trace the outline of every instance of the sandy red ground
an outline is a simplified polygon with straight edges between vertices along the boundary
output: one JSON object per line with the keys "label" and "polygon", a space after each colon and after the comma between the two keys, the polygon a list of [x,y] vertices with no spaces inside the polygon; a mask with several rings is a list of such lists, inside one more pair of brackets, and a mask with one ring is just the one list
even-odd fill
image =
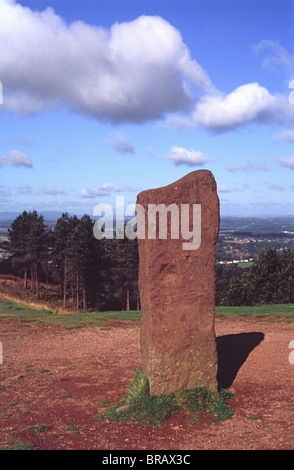
{"label": "sandy red ground", "polygon": [[108,406],[116,402],[125,394],[136,369],[140,367],[139,323],[115,323],[104,329],[97,325],[78,329],[66,330],[61,327],[34,323],[21,323],[13,319],[0,319],[0,340],[3,346],[3,363],[0,367],[0,448],[5,448],[15,439],[32,443],[40,450],[95,450],[183,450],[210,449],[215,450],[294,449],[294,367],[289,360],[289,344],[294,338],[294,323],[267,321],[216,318],[216,325],[219,359],[219,384],[233,392],[235,396],[229,402],[235,415],[228,420],[217,423],[207,420],[194,424],[189,423],[186,416],[180,413],[173,416],[160,428],[135,424],[121,424],[105,419],[94,419]]}

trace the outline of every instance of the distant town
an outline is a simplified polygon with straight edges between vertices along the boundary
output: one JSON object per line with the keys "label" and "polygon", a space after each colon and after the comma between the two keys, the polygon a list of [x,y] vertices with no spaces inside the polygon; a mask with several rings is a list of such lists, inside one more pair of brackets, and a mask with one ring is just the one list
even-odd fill
{"label": "distant town", "polygon": [[283,218],[275,217],[266,217],[262,218],[248,217],[241,218],[229,217],[225,217],[221,219],[220,230],[217,246],[216,253],[217,262],[222,264],[243,263],[250,263],[258,256],[260,252],[269,248],[275,248],[278,252],[287,249],[294,252],[294,217],[287,217]]}
{"label": "distant town", "polygon": [[[218,264],[230,264],[251,263],[258,256],[260,252],[269,248],[275,248],[278,252],[287,249],[294,252],[294,217],[287,217],[225,217],[221,218],[219,236],[216,249],[216,259]],[[8,230],[14,219],[18,214],[0,214],[0,260],[6,259],[9,255],[7,243],[8,239]],[[53,228],[59,215],[52,213],[44,214],[45,223],[49,230]]]}

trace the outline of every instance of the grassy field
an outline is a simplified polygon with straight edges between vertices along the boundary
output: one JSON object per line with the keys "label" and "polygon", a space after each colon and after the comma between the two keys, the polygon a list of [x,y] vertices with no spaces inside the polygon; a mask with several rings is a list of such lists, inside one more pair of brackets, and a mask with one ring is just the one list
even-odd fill
{"label": "grassy field", "polygon": [[41,307],[27,305],[21,302],[13,301],[6,299],[0,298],[0,321],[4,318],[13,318],[18,319],[23,322],[27,322],[34,321],[43,323],[61,325],[67,328],[74,328],[83,327],[92,324],[96,324],[105,325],[109,322],[118,321],[138,321],[140,318],[140,312],[136,311],[122,312],[118,311],[112,312],[71,313],[55,313]]}
{"label": "grassy field", "polygon": [[[82,327],[92,324],[108,325],[107,323],[117,321],[140,321],[140,311],[120,312],[122,311],[106,312],[74,313],[55,313],[47,309],[33,305],[7,299],[0,297],[0,320],[6,318],[13,318],[18,319],[23,322],[29,322],[33,321],[51,324],[58,324],[68,328],[75,328]],[[271,305],[233,307],[227,306],[216,306],[215,313],[217,317],[224,317],[235,316],[239,317],[267,319],[279,321],[283,319],[287,321],[294,321],[294,304],[275,304]]]}
{"label": "grassy field", "polygon": [[238,267],[244,269],[248,268],[254,264],[253,262],[239,262],[238,265]]}
{"label": "grassy field", "polygon": [[215,312],[217,316],[231,316],[246,317],[250,318],[251,317],[266,318],[277,319],[277,320],[282,318],[287,319],[290,321],[294,321],[294,304],[269,304],[271,305],[248,306],[233,307],[231,306],[217,306]]}

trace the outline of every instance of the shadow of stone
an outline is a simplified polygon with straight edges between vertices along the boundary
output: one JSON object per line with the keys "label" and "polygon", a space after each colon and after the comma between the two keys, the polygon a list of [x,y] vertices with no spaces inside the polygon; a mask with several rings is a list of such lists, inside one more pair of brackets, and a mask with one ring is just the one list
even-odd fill
{"label": "shadow of stone", "polygon": [[218,373],[217,373],[218,389],[227,388],[231,386],[240,368],[244,363],[251,352],[264,338],[264,334],[261,332],[253,332],[249,333],[244,333],[225,335],[216,338],[218,362]]}

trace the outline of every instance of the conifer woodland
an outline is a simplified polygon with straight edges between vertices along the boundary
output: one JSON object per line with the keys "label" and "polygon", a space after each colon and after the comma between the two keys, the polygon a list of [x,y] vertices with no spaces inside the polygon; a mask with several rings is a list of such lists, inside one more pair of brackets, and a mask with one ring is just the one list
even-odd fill
{"label": "conifer woodland", "polygon": [[30,212],[25,211],[12,222],[9,231],[9,244],[8,248],[11,255],[1,268],[1,273],[18,275],[23,278],[24,287],[29,289],[39,298],[47,293],[41,294],[40,283],[59,286],[60,305],[64,308],[71,306],[80,311],[113,309],[122,310],[138,309],[138,288],[137,284],[138,260],[136,240],[122,239],[107,239],[97,240],[93,235],[93,222],[89,216],[85,215],[80,218],[63,213],[53,228],[46,227],[43,216],[34,211]]}
{"label": "conifer woodland", "polygon": [[[93,221],[87,214],[80,217],[63,213],[52,228],[45,225],[43,216],[34,211],[25,211],[14,219],[9,229],[9,239],[7,249],[10,254],[8,258],[0,263],[0,273],[14,275],[23,278],[23,287],[32,293],[39,299],[48,300],[49,286],[54,286],[59,305],[63,308],[71,308],[77,311],[110,310],[140,310],[138,287],[138,252],[136,239],[110,239],[97,240],[93,235]],[[216,305],[232,306],[289,303],[294,303],[294,254],[290,249],[277,250],[274,246],[260,252],[251,265],[245,269],[234,265],[216,264]],[[39,289],[42,283],[43,289]]]}

